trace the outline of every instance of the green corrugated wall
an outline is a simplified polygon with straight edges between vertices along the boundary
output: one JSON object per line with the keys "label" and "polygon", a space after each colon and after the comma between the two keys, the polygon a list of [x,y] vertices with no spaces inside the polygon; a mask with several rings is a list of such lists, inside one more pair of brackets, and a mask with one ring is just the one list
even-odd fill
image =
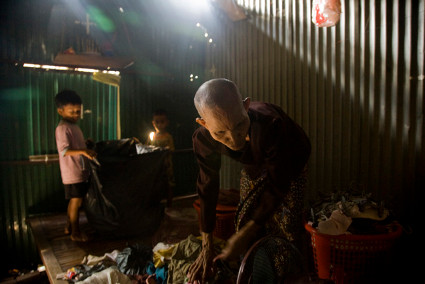
{"label": "green corrugated wall", "polygon": [[84,111],[83,117],[79,124],[86,138],[90,137],[96,141],[116,138],[116,88],[94,81],[91,74],[47,71],[4,65],[2,67],[7,69],[8,77],[8,86],[1,85],[0,109],[4,128],[1,134],[1,148],[9,150],[0,152],[0,161],[6,161],[27,160],[29,155],[57,154],[54,134],[55,128],[60,119],[54,104],[54,96],[62,89],[73,89],[80,95],[83,101]]}

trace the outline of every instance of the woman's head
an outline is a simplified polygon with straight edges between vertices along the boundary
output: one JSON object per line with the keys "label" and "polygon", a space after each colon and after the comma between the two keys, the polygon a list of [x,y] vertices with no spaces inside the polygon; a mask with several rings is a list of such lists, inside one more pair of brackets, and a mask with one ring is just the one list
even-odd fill
{"label": "woman's head", "polygon": [[205,127],[210,133],[213,139],[223,144],[233,150],[239,150],[244,147],[250,124],[249,118],[247,113],[250,101],[249,98],[242,100],[242,96],[236,86],[232,81],[225,79],[213,79],[204,83],[196,92],[194,100],[196,109],[201,117],[196,119],[197,123]]}

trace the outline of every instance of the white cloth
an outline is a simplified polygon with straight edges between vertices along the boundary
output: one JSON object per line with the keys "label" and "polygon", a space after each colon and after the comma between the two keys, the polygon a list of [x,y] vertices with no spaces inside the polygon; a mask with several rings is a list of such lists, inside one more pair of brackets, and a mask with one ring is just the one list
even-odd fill
{"label": "white cloth", "polygon": [[352,221],[351,217],[348,217],[344,215],[341,211],[342,210],[334,210],[331,215],[330,218],[324,221],[319,222],[318,225],[317,229],[319,233],[331,235],[337,235],[346,234],[350,232],[347,232],[348,227],[350,226]]}
{"label": "white cloth", "polygon": [[82,262],[82,264],[85,264],[89,266],[93,266],[95,265],[106,258],[108,258],[114,261],[116,261],[116,258],[119,252],[118,250],[115,250],[109,253],[105,253],[104,256],[95,256],[91,255],[85,256]]}
{"label": "white cloth", "polygon": [[175,246],[175,244],[166,244],[162,242],[160,242],[156,244],[152,251],[155,252],[160,251],[158,250],[163,250],[168,249],[173,246]]}
{"label": "white cloth", "polygon": [[82,281],[77,282],[75,283],[90,284],[132,284],[132,280],[126,275],[120,272],[117,267],[110,267],[106,269],[101,271],[94,274]]}

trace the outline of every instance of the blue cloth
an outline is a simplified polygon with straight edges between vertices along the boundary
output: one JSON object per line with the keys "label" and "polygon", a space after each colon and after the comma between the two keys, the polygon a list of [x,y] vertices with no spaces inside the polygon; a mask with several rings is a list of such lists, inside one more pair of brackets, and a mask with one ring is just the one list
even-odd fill
{"label": "blue cloth", "polygon": [[156,281],[160,284],[165,284],[167,283],[168,271],[168,266],[166,265],[163,266],[158,268],[155,268],[154,263],[150,261],[147,265],[146,269],[146,273],[150,275],[155,274],[156,276]]}

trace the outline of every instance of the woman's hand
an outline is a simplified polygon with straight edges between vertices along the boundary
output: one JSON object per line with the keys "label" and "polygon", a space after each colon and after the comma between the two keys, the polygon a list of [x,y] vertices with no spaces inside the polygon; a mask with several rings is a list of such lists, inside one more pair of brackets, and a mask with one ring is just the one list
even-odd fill
{"label": "woman's hand", "polygon": [[205,283],[208,278],[212,276],[213,272],[213,261],[215,254],[214,255],[213,238],[212,233],[202,233],[202,249],[198,257],[195,261],[190,267],[187,274],[188,279],[188,283],[196,284]]}
{"label": "woman's hand", "polygon": [[148,284],[155,284],[157,283],[156,278],[156,274],[151,274],[153,275],[149,275],[146,280],[145,283]]}
{"label": "woman's hand", "polygon": [[252,220],[250,220],[247,224],[242,227],[237,233],[232,235],[228,240],[226,246],[219,255],[214,258],[214,262],[219,259],[228,260],[233,260],[238,259],[241,254],[245,253],[245,252],[256,236],[261,227]]}

